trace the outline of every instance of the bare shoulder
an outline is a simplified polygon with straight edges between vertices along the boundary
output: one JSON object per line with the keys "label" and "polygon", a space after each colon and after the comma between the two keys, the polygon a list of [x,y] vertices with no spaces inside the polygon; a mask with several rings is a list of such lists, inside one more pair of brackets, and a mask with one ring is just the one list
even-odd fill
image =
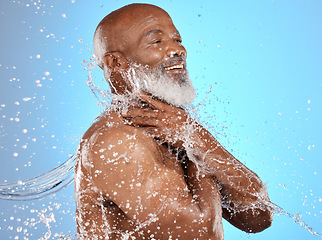
{"label": "bare shoulder", "polygon": [[90,145],[94,148],[101,147],[99,146],[110,144],[108,150],[112,149],[114,147],[113,142],[115,146],[122,145],[122,147],[126,147],[126,144],[131,144],[135,143],[144,145],[140,147],[148,145],[150,149],[152,146],[156,147],[157,145],[155,141],[151,137],[144,133],[142,129],[127,125],[123,121],[121,116],[117,113],[113,113],[108,115],[104,115],[95,122],[86,132],[83,137],[83,141],[88,141]]}
{"label": "bare shoulder", "polygon": [[96,141],[98,137],[101,140],[105,139],[110,141],[116,139],[123,140],[119,138],[124,138],[130,140],[137,140],[138,142],[142,140],[145,141],[147,140],[153,142],[155,141],[152,138],[148,136],[139,128],[133,127],[125,124],[121,116],[117,112],[112,112],[112,113],[101,115],[92,125],[85,133],[81,141],[91,141],[92,145],[94,141],[97,145]]}
{"label": "bare shoulder", "polygon": [[[149,165],[149,162],[161,161],[162,155],[158,145],[154,140],[154,139],[144,133],[141,129],[126,125],[122,122],[121,118],[118,114],[114,113],[102,117],[92,125],[84,135],[80,149],[80,160],[87,171],[92,175],[96,175],[95,173],[105,170],[105,175],[109,174],[107,170],[111,170],[110,173],[112,175],[119,171],[123,172],[129,167],[124,167],[124,164],[137,166],[140,161],[142,161],[140,165]],[[143,161],[143,159],[149,159],[150,161]]]}

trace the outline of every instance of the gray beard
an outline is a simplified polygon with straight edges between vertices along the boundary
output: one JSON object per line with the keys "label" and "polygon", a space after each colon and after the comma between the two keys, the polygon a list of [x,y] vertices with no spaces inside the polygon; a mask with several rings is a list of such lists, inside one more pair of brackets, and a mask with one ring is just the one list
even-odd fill
{"label": "gray beard", "polygon": [[177,107],[186,105],[190,104],[194,101],[195,97],[195,89],[192,83],[188,73],[181,75],[179,79],[175,81],[165,72],[161,69],[156,70],[152,71],[148,68],[137,65],[132,64],[129,70],[125,73],[127,78],[132,85],[134,91],[144,91],[151,94],[155,97],[169,104],[173,105]]}

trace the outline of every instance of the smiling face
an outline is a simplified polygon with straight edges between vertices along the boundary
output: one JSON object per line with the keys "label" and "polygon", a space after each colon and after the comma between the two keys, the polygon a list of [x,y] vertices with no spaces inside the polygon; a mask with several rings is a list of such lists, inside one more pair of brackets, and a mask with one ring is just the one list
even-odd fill
{"label": "smiling face", "polygon": [[162,9],[156,6],[147,4],[131,4],[117,10],[106,16],[100,23],[95,31],[94,40],[94,49],[99,65],[104,71],[106,80],[110,83],[112,92],[119,94],[126,94],[138,90],[150,93],[161,100],[177,106],[191,103],[195,95],[195,91],[186,68],[186,61],[187,53],[185,49],[181,44],[182,40],[169,15]]}
{"label": "smiling face", "polygon": [[166,73],[175,77],[186,73],[186,52],[184,48],[181,44],[181,38],[178,32],[172,23],[171,19],[163,15],[159,18],[152,18],[148,25],[149,26],[142,26],[141,31],[137,31],[138,38],[136,43],[132,44],[128,55],[134,62],[151,67],[151,69],[159,68]]}
{"label": "smiling face", "polygon": [[[128,61],[134,63],[142,65],[154,71],[161,71],[179,82],[182,80],[187,73],[186,66],[186,61],[187,53],[185,49],[181,44],[182,40],[178,31],[175,27],[169,15],[163,10],[157,7],[148,5],[148,6],[136,9],[125,16],[128,18],[123,20],[124,27],[120,26],[123,30],[120,38],[127,44],[121,45],[126,46],[121,51]],[[128,25],[129,21],[127,20],[131,19],[131,26]]]}

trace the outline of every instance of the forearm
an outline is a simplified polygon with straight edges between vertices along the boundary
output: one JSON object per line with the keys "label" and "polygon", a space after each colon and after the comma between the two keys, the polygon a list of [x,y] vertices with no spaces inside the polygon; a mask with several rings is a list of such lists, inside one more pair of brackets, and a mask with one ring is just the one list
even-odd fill
{"label": "forearm", "polygon": [[250,170],[236,159],[219,144],[208,131],[201,127],[197,127],[195,133],[192,137],[190,144],[191,149],[187,149],[189,158],[204,167],[206,173],[214,179],[218,184],[221,194],[223,209],[223,217],[236,227],[244,231],[253,233],[261,231],[269,227],[272,222],[272,213],[268,204],[269,198],[265,186],[256,174]]}
{"label": "forearm", "polygon": [[223,148],[220,144],[206,129],[197,124],[194,128],[195,134],[191,136],[190,143],[187,150],[188,154],[190,154],[190,159],[194,159],[197,163],[205,168],[207,173],[213,176],[219,185],[221,193],[223,197],[223,204],[229,204],[234,203],[234,205],[238,204],[239,207],[256,204],[260,201],[265,201],[269,200],[265,186],[256,174],[250,170],[236,159],[236,158]]}

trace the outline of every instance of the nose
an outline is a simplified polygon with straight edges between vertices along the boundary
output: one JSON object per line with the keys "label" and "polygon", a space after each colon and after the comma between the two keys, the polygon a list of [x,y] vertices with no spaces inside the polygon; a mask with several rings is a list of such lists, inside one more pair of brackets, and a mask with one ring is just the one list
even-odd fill
{"label": "nose", "polygon": [[187,54],[186,50],[180,42],[171,42],[173,43],[169,43],[169,45],[167,49],[167,56],[171,58],[176,57],[183,57],[185,60],[187,56]]}

